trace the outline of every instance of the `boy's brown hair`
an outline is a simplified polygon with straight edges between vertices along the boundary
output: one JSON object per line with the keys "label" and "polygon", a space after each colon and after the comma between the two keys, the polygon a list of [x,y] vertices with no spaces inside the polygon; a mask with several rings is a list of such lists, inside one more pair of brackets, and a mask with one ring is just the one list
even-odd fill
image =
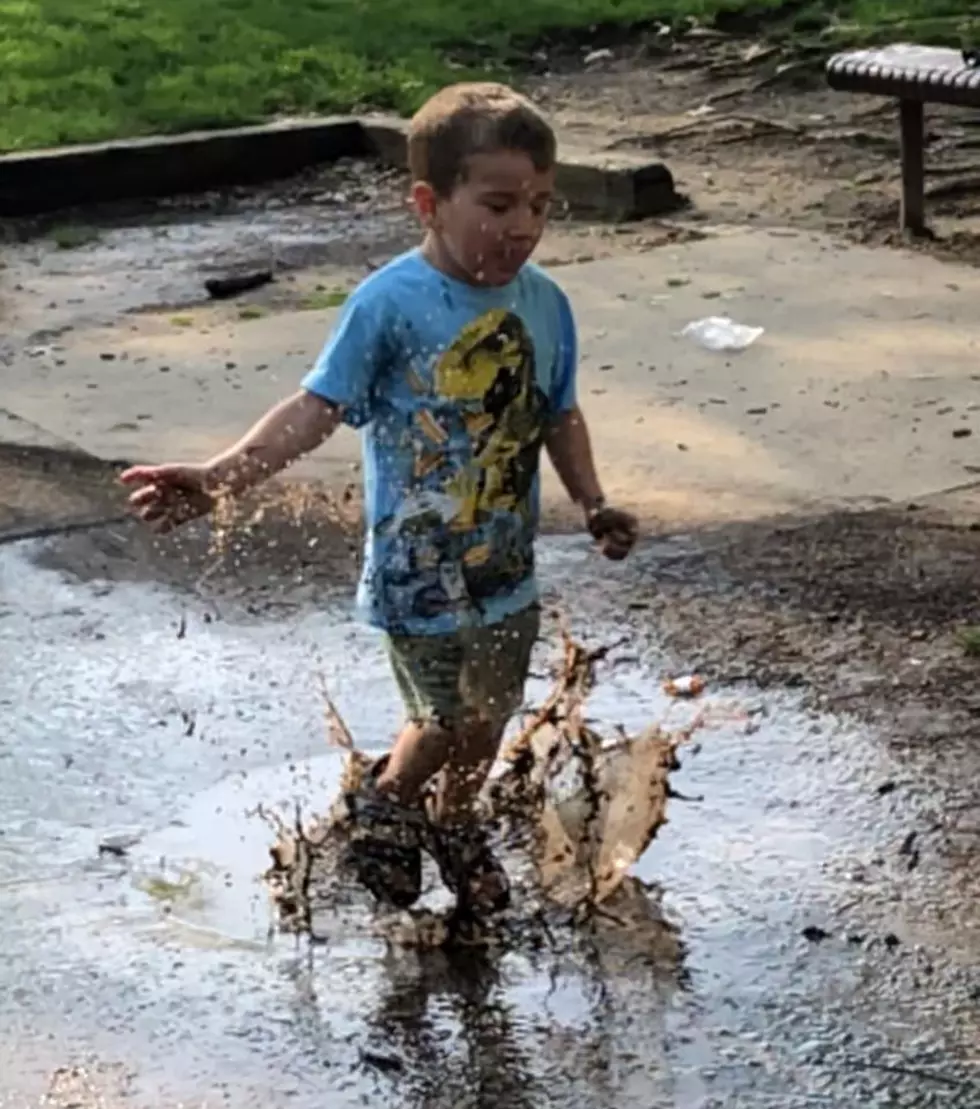
{"label": "boy's brown hair", "polygon": [[408,139],[409,166],[413,180],[427,182],[439,196],[448,196],[457,185],[465,180],[468,159],[473,155],[501,151],[517,151],[527,154],[538,171],[545,172],[554,166],[556,158],[556,139],[553,129],[536,107],[525,97],[504,85],[490,82],[455,84],[442,90],[427,101],[412,119]]}

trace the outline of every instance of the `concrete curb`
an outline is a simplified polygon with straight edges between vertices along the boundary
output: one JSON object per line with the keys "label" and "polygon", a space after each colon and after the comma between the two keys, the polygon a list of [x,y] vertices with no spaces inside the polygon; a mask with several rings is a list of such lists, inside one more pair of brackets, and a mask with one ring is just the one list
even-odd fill
{"label": "concrete curb", "polygon": [[[404,166],[407,160],[407,121],[395,117],[326,117],[278,122],[248,127],[75,146],[0,156],[0,217],[22,217],[93,204],[204,191],[218,187],[258,183],[288,177],[308,167],[348,157],[374,157],[385,165]],[[643,218],[675,210],[681,202],[668,167],[632,154],[566,151],[558,166],[559,195],[571,213],[612,220]]]}

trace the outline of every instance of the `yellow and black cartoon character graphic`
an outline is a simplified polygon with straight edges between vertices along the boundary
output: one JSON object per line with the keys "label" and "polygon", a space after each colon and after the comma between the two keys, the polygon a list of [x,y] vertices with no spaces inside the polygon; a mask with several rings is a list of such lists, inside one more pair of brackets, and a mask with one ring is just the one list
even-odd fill
{"label": "yellow and black cartoon character graphic", "polygon": [[445,491],[456,499],[459,509],[450,527],[457,531],[471,531],[501,511],[527,515],[543,433],[547,400],[536,381],[534,345],[521,317],[506,309],[494,309],[467,324],[435,366],[434,392],[442,399],[458,401],[472,446],[472,465],[451,479]]}

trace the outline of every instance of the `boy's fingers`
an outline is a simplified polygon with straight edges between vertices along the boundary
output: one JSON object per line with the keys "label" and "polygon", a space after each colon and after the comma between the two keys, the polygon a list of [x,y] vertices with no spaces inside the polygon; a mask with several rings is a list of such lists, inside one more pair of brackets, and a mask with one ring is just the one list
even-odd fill
{"label": "boy's fingers", "polygon": [[124,484],[134,484],[138,482],[153,482],[159,475],[160,467],[150,466],[133,466],[122,472],[119,476],[119,481]]}
{"label": "boy's fingers", "polygon": [[160,500],[160,490],[154,485],[146,485],[132,493],[128,499],[130,504],[134,507],[138,507],[149,504]]}
{"label": "boy's fingers", "polygon": [[178,464],[168,464],[151,466],[143,465],[131,467],[120,474],[119,479],[122,484],[134,484],[141,483],[160,486],[168,486],[190,490],[198,490],[202,484],[201,472],[198,467]]}
{"label": "boy's fingers", "polygon": [[142,508],[137,514],[142,521],[158,534],[168,533],[176,527],[177,523],[174,519],[172,513],[168,512],[162,505],[157,504]]}

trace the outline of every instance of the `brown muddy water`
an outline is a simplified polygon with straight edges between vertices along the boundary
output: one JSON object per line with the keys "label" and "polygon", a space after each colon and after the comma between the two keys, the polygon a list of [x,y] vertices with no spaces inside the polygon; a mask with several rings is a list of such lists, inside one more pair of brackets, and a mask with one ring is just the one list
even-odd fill
{"label": "brown muddy water", "polygon": [[[671,801],[669,824],[636,868],[684,944],[675,961],[651,957],[655,942],[609,928],[489,957],[395,950],[373,934],[366,905],[313,950],[275,932],[261,881],[271,835],[256,806],[318,808],[336,787],[341,757],[325,748],[319,672],[360,744],[381,750],[398,723],[398,704],[374,633],[353,623],[343,593],[285,616],[247,616],[149,582],[81,582],[38,565],[32,544],[0,547],[0,950],[0,1105],[308,1107],[382,1105],[408,1109],[720,1109],[980,1106],[980,979],[975,911],[960,894],[956,876],[908,842],[942,800],[944,782],[927,783],[887,753],[879,738],[842,720],[813,716],[790,696],[743,687],[708,692],[716,719],[686,750],[674,786],[701,801]],[[670,574],[685,540],[649,543],[632,566],[598,575],[594,556],[575,539],[550,539],[540,547],[545,585],[568,603],[573,631],[593,641],[614,640],[629,626],[635,645],[616,654],[590,704],[597,721],[637,731],[654,721],[682,723],[692,708],[668,701],[659,690],[667,667],[654,633],[624,611],[625,588],[636,575]],[[545,694],[552,639],[542,644],[531,699]]]}

